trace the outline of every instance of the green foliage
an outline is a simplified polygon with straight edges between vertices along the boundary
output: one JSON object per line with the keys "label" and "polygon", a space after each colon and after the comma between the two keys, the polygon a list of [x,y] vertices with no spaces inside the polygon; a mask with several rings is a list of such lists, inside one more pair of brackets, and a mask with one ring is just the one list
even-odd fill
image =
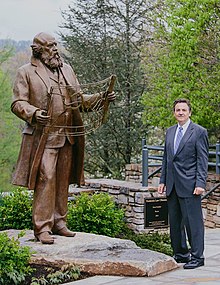
{"label": "green foliage", "polygon": [[106,193],[95,194],[91,196],[87,194],[83,193],[75,198],[77,199],[69,204],[69,210],[67,220],[68,227],[72,230],[90,233],[105,235],[109,236],[114,237],[120,232],[124,224],[124,213],[122,209],[118,209],[115,204],[112,197]]}
{"label": "green foliage", "polygon": [[[190,0],[185,1],[171,0],[165,0],[164,13],[160,13],[161,25],[156,30],[154,37],[155,44],[153,49],[151,45],[146,45],[146,58],[145,65],[148,83],[150,87],[143,97],[143,102],[145,106],[144,121],[148,124],[164,128],[175,122],[172,113],[172,104],[175,99],[180,98],[186,98],[190,99],[193,107],[193,121],[202,125],[215,133],[216,137],[220,136],[220,121],[219,114],[220,108],[218,91],[220,87],[219,77],[220,75],[220,63],[218,59],[220,52],[220,38],[219,33],[220,13],[218,1]],[[149,62],[149,56],[152,56]]]}
{"label": "green foliage", "polygon": [[0,233],[0,284],[4,285],[21,284],[21,282],[25,280],[25,277],[31,273],[31,269],[28,264],[31,256],[31,253],[29,247],[21,247],[18,239],[12,238],[10,239],[6,233]]}
{"label": "green foliage", "polygon": [[14,229],[31,229],[32,227],[32,197],[30,196],[30,192],[22,188],[17,188],[19,189],[14,190],[7,195],[1,198],[0,201],[0,230],[4,230],[13,228]]}
{"label": "green foliage", "polygon": [[141,47],[146,36],[146,16],[147,12],[154,9],[151,1],[143,0],[134,0],[124,1],[120,0],[114,3],[104,0],[100,1],[94,0],[78,0],[72,5],[70,4],[68,11],[63,12],[64,23],[62,27],[66,30],[63,35],[61,32],[61,39],[68,53],[66,58],[73,67],[81,84],[95,82],[108,77],[112,74],[116,74],[117,80],[115,88],[116,98],[115,104],[110,104],[109,121],[94,133],[88,134],[86,139],[85,168],[86,172],[97,177],[98,175],[108,177],[121,178],[124,165],[139,159],[141,139],[144,135],[146,131],[142,124],[141,115],[143,108],[140,102],[141,96],[145,87],[144,73],[142,66]]}
{"label": "green foliage", "polygon": [[[0,192],[4,192],[8,191],[13,188],[11,185],[11,176],[17,160],[18,152],[21,138],[20,129],[20,125],[19,121],[11,112],[10,108],[12,97],[12,90],[11,83],[7,74],[5,74],[0,68],[0,130],[0,188]],[[7,50],[0,50],[0,64],[8,59],[12,54]]]}
{"label": "green foliage", "polygon": [[163,253],[170,256],[173,256],[173,251],[171,245],[170,237],[168,233],[163,233],[155,232],[144,234],[146,233],[141,234],[137,234],[135,233],[131,230],[126,227],[125,227],[121,236],[120,237],[124,239],[128,239],[133,241],[137,244],[136,245],[144,249],[147,249]]}
{"label": "green foliage", "polygon": [[62,284],[65,280],[65,283],[72,280],[76,280],[79,279],[80,273],[80,269],[71,264],[66,264],[65,266],[64,264],[60,270],[51,270],[53,271],[49,273],[44,276],[37,278],[32,278],[31,283],[30,285],[44,285],[51,284],[49,285],[58,284]]}

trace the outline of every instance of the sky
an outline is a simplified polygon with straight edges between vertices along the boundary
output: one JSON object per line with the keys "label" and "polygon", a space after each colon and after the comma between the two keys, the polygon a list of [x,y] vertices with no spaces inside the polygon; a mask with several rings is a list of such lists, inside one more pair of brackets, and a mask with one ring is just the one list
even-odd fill
{"label": "sky", "polygon": [[45,32],[57,37],[57,32],[61,30],[58,26],[63,22],[60,10],[64,10],[68,9],[68,5],[73,2],[70,0],[0,0],[0,39],[12,39],[17,41],[22,40],[32,40],[37,33],[41,32]]}

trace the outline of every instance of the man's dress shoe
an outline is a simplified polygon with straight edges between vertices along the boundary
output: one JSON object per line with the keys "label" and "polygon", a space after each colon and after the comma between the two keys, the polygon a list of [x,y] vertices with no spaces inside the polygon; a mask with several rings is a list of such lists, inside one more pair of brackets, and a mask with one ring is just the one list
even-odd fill
{"label": "man's dress shoe", "polygon": [[54,234],[67,237],[73,237],[77,234],[73,232],[68,229],[68,228],[65,227],[59,230],[53,231]]}
{"label": "man's dress shoe", "polygon": [[186,257],[181,257],[183,258],[179,257],[174,257],[176,256],[173,257],[176,262],[179,263],[188,263],[191,259],[191,257],[190,256]]}
{"label": "man's dress shoe", "polygon": [[53,238],[49,233],[50,232],[43,232],[41,233],[37,235],[36,234],[36,239],[39,241],[43,244],[52,244],[54,243],[54,239]]}
{"label": "man's dress shoe", "polygon": [[204,266],[204,259],[191,259],[190,261],[186,263],[183,267],[185,269],[194,269],[201,266]]}

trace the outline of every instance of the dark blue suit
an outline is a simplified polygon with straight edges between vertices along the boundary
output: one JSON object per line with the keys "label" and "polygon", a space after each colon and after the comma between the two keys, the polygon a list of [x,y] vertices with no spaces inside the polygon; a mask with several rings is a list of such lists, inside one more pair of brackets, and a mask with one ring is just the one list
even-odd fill
{"label": "dark blue suit", "polygon": [[175,125],[169,128],[166,133],[165,146],[160,183],[165,184],[166,188],[170,226],[171,241],[175,256],[182,258],[189,256],[189,252],[186,241],[185,229],[187,233],[189,243],[191,247],[190,252],[193,258],[199,259],[203,258],[204,244],[204,227],[201,204],[201,196],[195,195],[193,194],[195,187],[200,187],[205,189],[208,166],[208,137],[206,129],[192,122],[191,121],[182,139],[175,155],[174,154],[174,141],[177,125]]}

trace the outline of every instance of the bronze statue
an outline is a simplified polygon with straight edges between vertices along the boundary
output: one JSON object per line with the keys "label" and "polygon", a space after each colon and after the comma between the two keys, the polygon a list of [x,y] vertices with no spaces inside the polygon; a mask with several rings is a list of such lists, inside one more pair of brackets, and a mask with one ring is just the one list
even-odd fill
{"label": "bronze statue", "polygon": [[68,194],[69,183],[74,183],[80,186],[83,181],[83,168],[85,136],[83,123],[80,112],[82,109],[89,110],[102,108],[107,103],[115,100],[115,95],[113,91],[91,95],[87,95],[83,94],[76,76],[71,67],[63,62],[59,54],[55,38],[48,34],[42,32],[36,35],[33,40],[31,62],[19,68],[17,74],[13,90],[14,94],[11,110],[17,116],[26,122],[23,132],[22,142],[15,173],[12,184],[27,187],[34,191],[33,204],[33,216],[34,234],[37,240],[43,243],[50,244],[54,243],[54,239],[50,234],[57,234],[63,236],[73,237],[75,233],[69,230],[66,225]]}

